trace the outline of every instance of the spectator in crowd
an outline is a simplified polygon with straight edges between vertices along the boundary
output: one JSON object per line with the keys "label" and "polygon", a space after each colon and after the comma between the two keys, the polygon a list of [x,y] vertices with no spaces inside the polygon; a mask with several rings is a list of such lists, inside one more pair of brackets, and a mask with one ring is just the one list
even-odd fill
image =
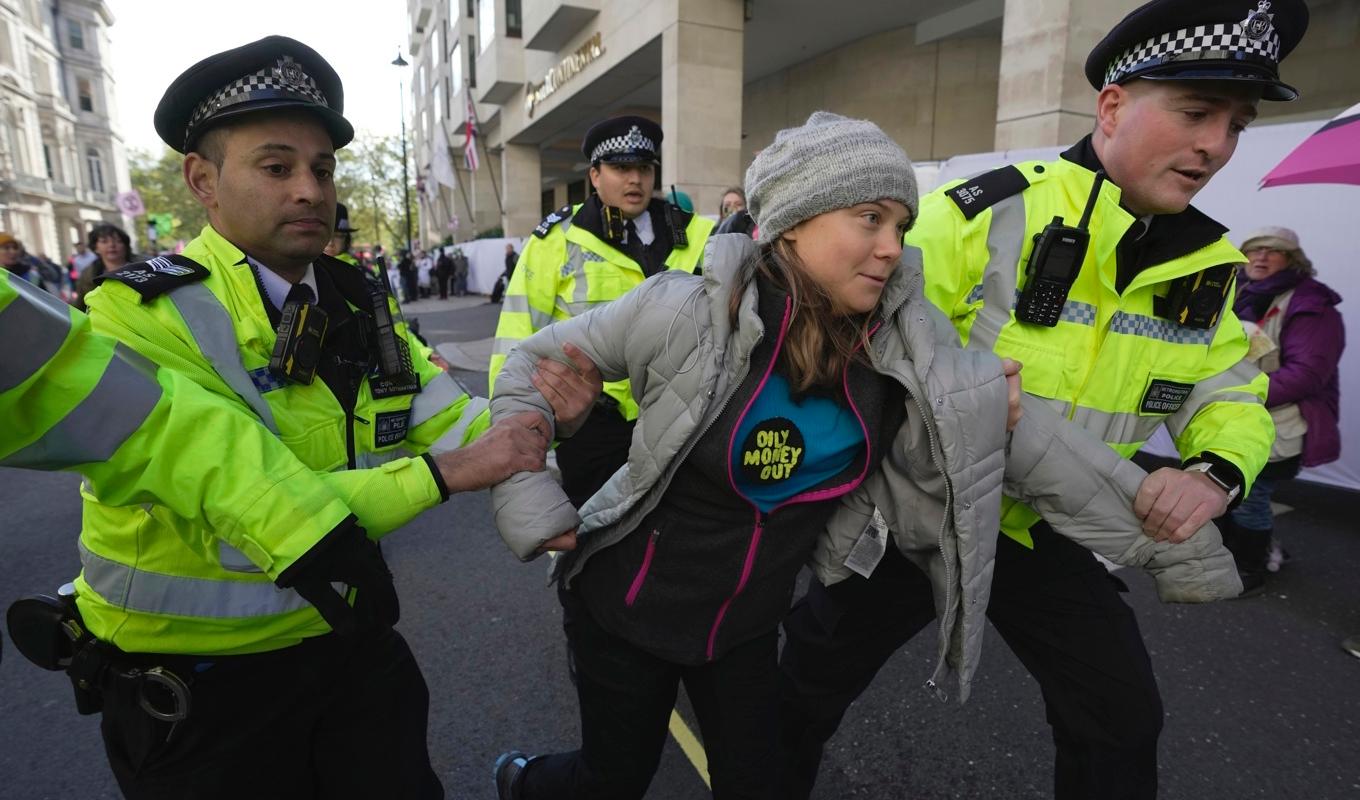
{"label": "spectator in crowd", "polygon": [[446,249],[441,248],[435,267],[435,276],[439,290],[439,296],[441,300],[447,299],[450,280],[453,276],[454,268],[454,262]]}
{"label": "spectator in crowd", "polygon": [[468,294],[469,261],[465,253],[460,248],[455,250],[453,258],[454,262],[454,292],[455,296],[464,296]]}
{"label": "spectator in crowd", "polygon": [[432,296],[432,275],[434,267],[434,261],[428,251],[423,250],[418,252],[416,260],[418,289],[418,296],[422,298]]}
{"label": "spectator in crowd", "polygon": [[723,221],[738,211],[745,211],[747,204],[745,191],[738,185],[725,189],[719,208],[719,222]]}
{"label": "spectator in crowd", "polygon": [[85,296],[95,288],[95,280],[104,274],[117,271],[132,261],[129,235],[119,227],[108,223],[103,223],[92,228],[88,235],[89,247],[96,258],[81,271],[76,283],[74,305],[82,311],[86,311]]}
{"label": "spectator in crowd", "polygon": [[407,250],[402,250],[397,269],[401,279],[402,295],[402,302],[412,302],[418,299],[418,272],[414,258],[411,252]]}
{"label": "spectator in crowd", "polygon": [[94,262],[98,257],[87,244],[86,241],[78,241],[74,243],[75,250],[69,260],[69,263],[75,273],[78,275]]}
{"label": "spectator in crowd", "polygon": [[1276,436],[1268,462],[1242,503],[1221,520],[1220,529],[1238,564],[1246,594],[1262,591],[1272,557],[1273,518],[1269,499],[1280,482],[1295,477],[1301,469],[1335,461],[1340,455],[1338,364],[1345,344],[1344,322],[1336,307],[1342,300],[1339,294],[1315,278],[1316,272],[1292,229],[1272,226],[1253,231],[1240,246],[1249,260],[1241,271],[1234,309],[1252,338],[1249,355],[1270,378],[1266,405],[1275,424]]}
{"label": "spectator in crowd", "polygon": [[41,273],[26,256],[22,243],[12,235],[4,232],[0,232],[0,265],[10,272],[34,285],[44,288],[44,283]]}
{"label": "spectator in crowd", "polygon": [[518,253],[515,251],[513,243],[507,242],[505,250],[505,264],[504,275],[507,285],[513,276],[516,265],[518,261]]}

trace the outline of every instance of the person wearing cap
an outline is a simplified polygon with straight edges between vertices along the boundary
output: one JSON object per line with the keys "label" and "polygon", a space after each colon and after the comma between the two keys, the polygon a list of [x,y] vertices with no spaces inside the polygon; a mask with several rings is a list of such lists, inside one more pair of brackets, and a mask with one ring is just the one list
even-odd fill
{"label": "person wearing cap", "polygon": [[1268,225],[1250,233],[1240,245],[1249,262],[1242,267],[1233,310],[1248,328],[1252,344],[1250,357],[1270,378],[1266,404],[1277,431],[1267,463],[1241,503],[1218,522],[1227,544],[1233,552],[1247,593],[1255,593],[1264,588],[1272,548],[1273,514],[1269,501],[1279,482],[1294,478],[1301,469],[1333,462],[1340,457],[1339,404],[1339,362],[1346,341],[1343,320],[1337,308],[1342,297],[1315,277],[1316,271],[1292,229]]}
{"label": "person wearing cap", "polygon": [[[546,422],[538,414],[490,427],[484,405],[428,359],[429,351],[408,330],[390,296],[353,265],[323,255],[336,219],[334,153],[352,139],[339,76],[315,50],[290,38],[272,36],[199,61],[170,84],[155,113],[156,130],[184,159],[184,180],[210,220],[179,256],[159,257],[106,275],[87,299],[94,328],[163,367],[178,371],[256,418],[353,511],[358,523],[322,530],[300,523],[292,537],[222,539],[165,506],[112,507],[85,492],[76,601],[85,626],[104,646],[113,668],[104,672],[102,733],[119,788],[129,797],[443,797],[426,750],[427,692],[420,668],[398,632],[396,592],[375,541],[456,492],[479,489],[517,470],[543,468]],[[193,701],[187,718],[174,724],[151,718],[139,704],[141,685],[118,676],[159,667],[185,683]],[[237,442],[206,435],[176,442],[210,460],[232,455]],[[589,383],[581,391],[580,416],[597,390]],[[220,467],[234,474],[247,468],[227,459]]]}
{"label": "person wearing cap", "polygon": [[[1094,131],[1053,161],[1019,163],[943,186],[922,200],[920,220],[907,237],[904,257],[923,264],[928,298],[950,318],[967,347],[1014,358],[1026,364],[1024,388],[1128,457],[1164,424],[1179,448],[1184,467],[1158,470],[1142,485],[1136,506],[1150,538],[1178,542],[1247,493],[1269,454],[1274,431],[1264,404],[1267,379],[1244,358],[1248,343],[1229,301],[1233,270],[1244,259],[1225,237],[1226,228],[1189,205],[1194,196],[1229,159],[1261,100],[1291,100],[1298,92],[1280,80],[1278,64],[1302,38],[1309,17],[1303,0],[1153,0],[1130,13],[1093,48],[1084,69],[1096,95]],[[1157,791],[1157,745],[1163,717],[1160,693],[1137,621],[1119,595],[1120,583],[1087,551],[1060,537],[1028,505],[1009,499],[1004,506],[989,619],[1041,686],[1057,752],[1053,779],[1056,798],[1151,798]],[[920,577],[890,550],[869,579],[854,579],[830,588],[813,583],[785,624],[785,797],[808,797],[826,739],[887,658],[936,616],[927,593],[904,594],[899,587]]]}
{"label": "person wearing cap", "polygon": [[760,238],[717,236],[707,244],[701,277],[674,270],[653,277],[615,302],[553,325],[522,343],[507,359],[491,409],[496,419],[549,407],[533,380],[534,365],[566,342],[579,347],[608,377],[646,376],[628,462],[578,513],[565,489],[544,473],[521,473],[491,491],[498,529],[513,553],[525,560],[546,549],[569,549],[553,566],[583,722],[581,750],[532,758],[517,750],[503,754],[495,769],[499,798],[641,798],[655,772],[679,684],[683,681],[701,727],[715,797],[781,799],[775,779],[778,729],[777,630],[805,562],[827,583],[873,567],[862,534],[875,529],[875,506],[898,534],[897,543],[933,577],[925,584],[944,610],[936,683],[954,671],[965,695],[979,656],[1006,453],[1008,490],[1037,500],[1069,536],[1100,529],[1102,553],[1152,569],[1165,598],[1206,600],[1241,590],[1230,557],[1211,530],[1179,548],[1146,540],[1130,507],[1139,481],[1114,474],[1126,461],[1040,403],[1021,417],[1018,364],[960,347],[951,325],[925,298],[919,265],[902,260],[902,233],[916,220],[917,184],[908,156],[872,122],[819,111],[759,153],[745,174]]}
{"label": "person wearing cap", "polygon": [[[585,135],[581,151],[590,163],[589,176],[594,193],[582,204],[565,206],[544,218],[522,250],[515,273],[507,287],[489,367],[489,380],[493,393],[499,371],[512,347],[542,328],[623,296],[650,276],[665,270],[696,271],[714,223],[653,196],[660,166],[661,126],[643,117],[620,116],[597,123]],[[596,407],[578,433],[555,450],[567,494],[581,505],[624,463],[638,407],[626,380],[607,384]]]}
{"label": "person wearing cap", "polygon": [[336,202],[336,222],[331,238],[323,252],[326,255],[355,266],[359,266],[359,261],[351,252],[353,244],[353,236],[359,229],[352,227],[347,209],[344,204]]}

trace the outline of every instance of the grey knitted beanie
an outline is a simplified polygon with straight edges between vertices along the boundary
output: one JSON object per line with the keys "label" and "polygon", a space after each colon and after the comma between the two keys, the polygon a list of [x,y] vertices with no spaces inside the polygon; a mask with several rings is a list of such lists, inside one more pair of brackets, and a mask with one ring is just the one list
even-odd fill
{"label": "grey knitted beanie", "polygon": [[914,219],[918,210],[918,191],[913,167],[906,153],[871,121],[854,119],[818,110],[800,127],[780,130],[773,143],[758,154],[746,172],[745,186],[748,197],[748,210],[759,227],[759,242],[768,243],[796,224],[822,213],[880,199],[895,199],[908,207]]}

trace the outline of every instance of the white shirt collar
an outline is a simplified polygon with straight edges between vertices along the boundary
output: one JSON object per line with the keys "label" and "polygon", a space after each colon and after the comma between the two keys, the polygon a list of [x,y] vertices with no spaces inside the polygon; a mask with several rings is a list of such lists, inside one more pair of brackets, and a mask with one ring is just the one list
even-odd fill
{"label": "white shirt collar", "polygon": [[649,209],[643,211],[639,216],[635,217],[632,221],[636,227],[638,238],[643,246],[649,246],[655,239],[655,234]]}
{"label": "white shirt collar", "polygon": [[[256,267],[269,302],[277,309],[281,310],[293,285],[288,281],[261,263],[248,256],[248,261]],[[319,297],[313,264],[309,264],[301,282],[311,288],[314,297]]]}

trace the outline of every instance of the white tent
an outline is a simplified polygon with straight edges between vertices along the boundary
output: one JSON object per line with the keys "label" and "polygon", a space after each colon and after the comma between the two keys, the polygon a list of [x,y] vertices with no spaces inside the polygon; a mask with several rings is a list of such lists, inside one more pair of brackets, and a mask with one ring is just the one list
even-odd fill
{"label": "white tent", "polygon": [[517,253],[522,253],[525,238],[489,238],[469,241],[456,245],[447,246],[442,248],[450,253],[455,249],[460,249],[469,259],[468,291],[475,294],[491,294],[496,280],[505,272],[505,245],[509,243],[513,244]]}
{"label": "white tent", "polygon": [[[1342,458],[1337,462],[1303,472],[1300,478],[1352,489],[1360,489],[1360,415],[1353,410],[1360,407],[1360,263],[1356,242],[1360,232],[1360,186],[1304,185],[1257,189],[1262,177],[1304,139],[1324,123],[1320,121],[1253,126],[1244,132],[1231,162],[1217,174],[1195,200],[1195,206],[1231,228],[1229,236],[1237,244],[1251,230],[1262,225],[1282,225],[1294,229],[1321,279],[1348,300],[1339,307],[1347,324],[1347,346],[1340,365]],[[933,186],[1006,164],[1038,158],[1055,158],[1062,148],[975,154],[956,157],[939,164]],[[1148,451],[1173,456],[1175,450],[1163,429],[1147,446]],[[933,165],[922,165],[923,179],[937,168]]]}

